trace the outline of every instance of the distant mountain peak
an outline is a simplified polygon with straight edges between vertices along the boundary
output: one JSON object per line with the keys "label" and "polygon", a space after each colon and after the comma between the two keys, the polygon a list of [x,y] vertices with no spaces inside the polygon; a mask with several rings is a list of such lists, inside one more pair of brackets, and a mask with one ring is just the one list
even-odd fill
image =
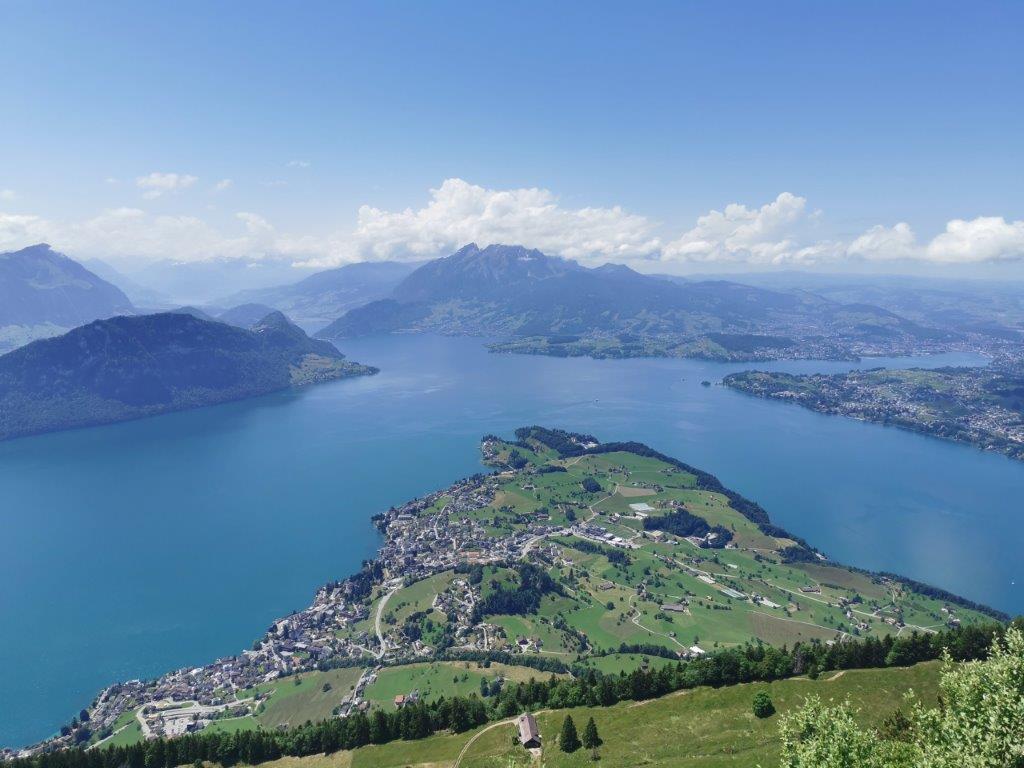
{"label": "distant mountain peak", "polygon": [[101,318],[134,312],[134,306],[121,290],[44,242],[35,244],[19,250],[0,253],[0,326],[16,326],[29,327],[47,325],[63,328],[70,328]]}
{"label": "distant mountain peak", "polygon": [[441,301],[456,299],[486,299],[489,295],[504,293],[518,285],[529,284],[584,270],[576,262],[546,255],[539,250],[519,245],[492,244],[482,249],[472,242],[452,254],[427,263],[413,272],[395,288],[393,296],[401,302]]}
{"label": "distant mountain peak", "polygon": [[269,329],[278,330],[286,330],[290,331],[295,330],[302,334],[301,329],[289,320],[285,314],[277,310],[273,310],[266,315],[256,323],[252,325],[252,330],[256,331]]}

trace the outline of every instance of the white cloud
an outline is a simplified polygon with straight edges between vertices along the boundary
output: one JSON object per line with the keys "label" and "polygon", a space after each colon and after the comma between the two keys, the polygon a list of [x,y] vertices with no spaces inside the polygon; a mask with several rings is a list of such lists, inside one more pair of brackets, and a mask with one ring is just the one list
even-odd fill
{"label": "white cloud", "polygon": [[547,253],[586,260],[628,259],[647,256],[658,250],[659,242],[652,234],[653,223],[645,217],[628,213],[618,206],[609,208],[569,208],[562,206],[551,191],[537,188],[502,190],[487,189],[459,179],[449,179],[432,191],[426,207],[389,212],[365,204],[359,208],[356,227],[351,238],[352,257],[365,259],[422,258],[447,253],[469,242],[476,242],[482,246],[494,243],[515,243],[537,248]]}
{"label": "white cloud", "polygon": [[214,185],[213,190],[215,192],[221,192],[225,191],[233,186],[233,181],[228,178],[224,178],[219,181]]}
{"label": "white cloud", "polygon": [[932,261],[950,263],[973,263],[1023,259],[1024,255],[1024,221],[1007,222],[1003,217],[978,217],[972,220],[955,219],[948,222],[945,231],[931,240],[925,251],[927,258]]}
{"label": "white cloud", "polygon": [[287,167],[294,168],[309,168],[311,164],[309,161],[303,160],[290,160],[286,165]]}
{"label": "white cloud", "polygon": [[0,201],[12,201],[16,198],[16,194],[13,190],[9,189],[0,189]]}
{"label": "white cloud", "polygon": [[910,260],[949,264],[966,264],[1017,260],[1024,259],[1024,221],[1007,222],[1003,217],[978,217],[971,220],[956,219],[947,222],[945,230],[926,244],[919,243],[909,224],[902,222],[890,227],[879,225],[873,227],[857,238],[849,245],[847,252],[851,257],[869,260]]}
{"label": "white cloud", "polygon": [[46,240],[49,229],[48,223],[40,217],[31,215],[7,214],[0,211],[0,250],[13,250]]}
{"label": "white cloud", "polygon": [[[838,262],[842,260],[965,263],[1024,260],[1024,221],[1007,221],[1001,216],[949,221],[942,232],[929,241],[920,242],[908,222],[874,226],[849,242],[815,236],[820,220],[805,198],[785,192],[758,208],[734,203],[700,216],[693,227],[665,244],[657,237],[653,220],[615,206],[574,208],[563,205],[551,191],[539,188],[491,189],[450,178],[432,191],[423,207],[392,211],[365,205],[358,209],[354,225],[327,235],[291,234],[279,231],[265,216],[245,210],[220,227],[195,215],[156,215],[135,207],[112,208],[81,221],[51,221],[37,215],[0,213],[0,249],[9,250],[45,240],[72,256],[191,260],[229,257],[287,257],[305,266],[328,266],[364,260],[429,258],[449,253],[469,242],[521,244],[588,263],[654,260],[712,265],[793,266]],[[163,194],[192,186],[197,178],[172,174],[152,174],[140,187]],[[224,178],[214,189],[226,186]]]}
{"label": "white cloud", "polygon": [[784,191],[772,201],[756,209],[737,203],[728,204],[723,210],[713,210],[697,219],[697,225],[677,239],[667,243],[661,252],[661,259],[669,261],[696,262],[721,262],[759,264],[809,263],[834,258],[841,248],[834,242],[809,240],[805,235],[817,213],[807,213],[807,199]]}
{"label": "white cloud", "polygon": [[186,174],[153,172],[146,176],[136,177],[136,186],[144,191],[142,196],[147,199],[154,199],[164,194],[179,192],[192,186],[199,180],[196,176]]}
{"label": "white cloud", "polygon": [[854,240],[847,248],[847,252],[851,257],[869,260],[895,260],[919,258],[921,251],[916,241],[916,236],[908,223],[901,222],[893,226],[875,225]]}

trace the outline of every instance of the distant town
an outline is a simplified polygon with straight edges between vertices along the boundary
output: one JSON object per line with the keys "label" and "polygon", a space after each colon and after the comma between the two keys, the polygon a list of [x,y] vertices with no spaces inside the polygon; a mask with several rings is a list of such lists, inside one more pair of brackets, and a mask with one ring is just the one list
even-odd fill
{"label": "distant town", "polygon": [[835,374],[798,375],[775,372],[745,372],[728,375],[723,381],[725,385],[752,395],[793,402],[817,411],[902,427],[934,436],[965,443],[1020,459],[1024,458],[1024,354],[1019,350],[1003,352],[988,367],[895,370],[874,369]]}

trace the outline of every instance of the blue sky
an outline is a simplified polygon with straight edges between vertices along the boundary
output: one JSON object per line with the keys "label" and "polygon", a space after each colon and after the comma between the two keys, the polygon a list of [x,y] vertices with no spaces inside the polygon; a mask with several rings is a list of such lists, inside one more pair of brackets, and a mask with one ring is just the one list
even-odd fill
{"label": "blue sky", "polygon": [[[1024,101],[1023,4],[1019,3],[290,3],[60,3],[5,0],[0,6],[0,73],[4,111],[0,133],[0,248],[41,234],[69,251],[125,258],[236,256],[273,252],[320,264],[363,258],[407,257],[445,249],[464,236],[511,237],[586,260],[665,261],[674,270],[811,266],[967,264],[980,273],[1024,258]],[[451,178],[467,184],[425,214],[432,193]],[[952,219],[970,224],[944,245],[928,248]],[[545,189],[546,218],[531,216],[538,201],[515,190]],[[587,218],[580,209],[600,209],[600,227],[587,235]],[[804,202],[762,212],[784,192]],[[851,253],[851,244],[876,225],[880,236]],[[712,210],[725,214],[702,228],[697,220]],[[771,228],[771,233],[738,233],[735,227]],[[490,230],[491,206],[506,216]],[[359,216],[365,204],[381,215]]]}

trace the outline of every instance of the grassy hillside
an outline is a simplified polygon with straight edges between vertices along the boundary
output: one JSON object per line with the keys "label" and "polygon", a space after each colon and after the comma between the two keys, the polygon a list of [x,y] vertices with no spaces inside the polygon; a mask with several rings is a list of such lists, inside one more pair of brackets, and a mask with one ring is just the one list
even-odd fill
{"label": "grassy hillside", "polygon": [[[601,767],[697,768],[773,766],[778,758],[777,714],[761,721],[753,716],[750,705],[755,692],[767,691],[780,714],[800,705],[810,693],[840,702],[848,697],[859,709],[858,719],[865,724],[877,725],[897,708],[910,688],[928,705],[936,702],[938,663],[927,663],[908,668],[877,670],[850,670],[813,681],[805,678],[716,689],[702,688],[640,703],[630,702],[607,708],[556,710],[537,714],[544,745],[541,764],[548,768],[593,765],[589,752],[582,749],[571,755],[560,752],[554,742],[566,713],[572,715],[580,731],[590,716],[594,717],[604,744],[599,751]],[[271,768],[448,768],[505,768],[531,765],[529,754],[513,743],[513,724],[505,722],[460,735],[441,735],[414,742],[398,742],[324,756],[288,758],[265,764]]]}

